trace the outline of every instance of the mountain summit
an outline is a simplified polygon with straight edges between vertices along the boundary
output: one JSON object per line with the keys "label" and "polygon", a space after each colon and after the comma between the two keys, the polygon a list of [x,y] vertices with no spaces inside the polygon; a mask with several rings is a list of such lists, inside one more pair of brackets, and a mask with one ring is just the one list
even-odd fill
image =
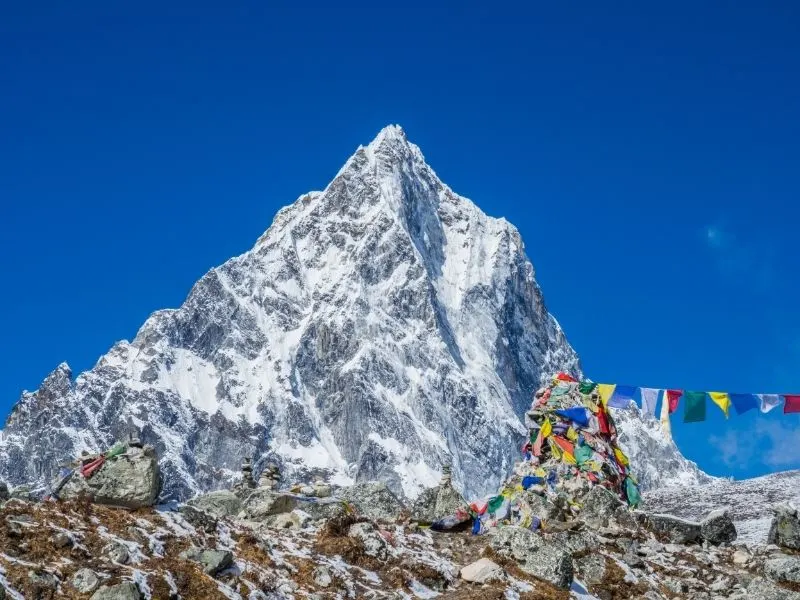
{"label": "mountain summit", "polygon": [[[244,457],[254,456],[256,472],[268,461],[278,461],[290,476],[322,475],[339,484],[378,479],[410,498],[438,481],[442,464],[451,463],[454,483],[469,495],[494,490],[510,470],[525,432],[521,419],[535,389],[556,370],[581,375],[579,361],[555,319],[548,312],[518,231],[504,219],[493,219],[442,183],[400,127],[388,126],[367,147],[359,147],[323,192],[310,192],[278,212],[272,225],[249,251],[208,272],[195,284],[181,308],[155,312],[132,340],[119,342],[90,370],[75,378],[63,363],[33,393],[24,393],[13,409],[0,440],[0,475],[11,483],[46,482],[64,460],[86,450],[100,450],[133,430],[160,455],[167,497],[178,498],[231,484]],[[656,486],[669,480],[692,481],[705,477],[634,410],[620,422],[632,461],[649,464],[642,484]]]}

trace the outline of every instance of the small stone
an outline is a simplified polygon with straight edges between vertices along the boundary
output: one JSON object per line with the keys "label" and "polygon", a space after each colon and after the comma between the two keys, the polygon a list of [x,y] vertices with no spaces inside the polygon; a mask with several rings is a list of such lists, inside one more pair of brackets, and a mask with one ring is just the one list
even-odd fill
{"label": "small stone", "polygon": [[66,547],[70,547],[74,544],[72,537],[65,532],[58,532],[51,537],[50,540],[54,547],[61,549]]}
{"label": "small stone", "polygon": [[741,566],[745,565],[749,561],[750,557],[748,553],[742,550],[738,550],[733,553],[732,559],[734,564]]}
{"label": "small stone", "polygon": [[58,578],[54,575],[45,571],[36,571],[32,570],[28,572],[28,578],[32,586],[40,590],[49,589],[57,589],[59,584]]}
{"label": "small stone", "polygon": [[482,558],[461,569],[460,574],[461,578],[468,582],[482,584],[502,580],[504,576],[503,568],[487,558]]}
{"label": "small stone", "polygon": [[226,550],[199,550],[196,548],[191,548],[182,552],[179,556],[183,559],[199,563],[203,568],[204,572],[212,576],[214,576],[228,568],[233,564],[233,556],[231,552]]}
{"label": "small stone", "polygon": [[81,593],[86,594],[94,592],[99,587],[99,579],[95,573],[95,572],[87,568],[82,568],[73,575],[71,582],[72,587]]}
{"label": "small stone", "polygon": [[333,580],[332,576],[329,569],[326,566],[322,565],[316,568],[313,572],[313,578],[316,585],[323,588],[327,588],[332,584]]}
{"label": "small stone", "polygon": [[142,600],[143,597],[136,584],[129,582],[124,582],[119,584],[111,586],[103,586],[92,595],[91,600]]}

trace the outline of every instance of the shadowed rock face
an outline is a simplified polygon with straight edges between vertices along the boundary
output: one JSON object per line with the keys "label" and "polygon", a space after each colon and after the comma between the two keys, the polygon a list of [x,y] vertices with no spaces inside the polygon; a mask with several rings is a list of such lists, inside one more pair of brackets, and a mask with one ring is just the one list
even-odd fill
{"label": "shadowed rock face", "polygon": [[[378,479],[409,499],[438,482],[441,464],[452,463],[454,484],[468,496],[493,491],[512,465],[524,430],[520,419],[541,380],[562,369],[580,375],[579,361],[558,324],[548,312],[518,231],[504,220],[491,218],[442,183],[398,127],[387,127],[369,146],[359,148],[323,192],[311,192],[277,213],[272,225],[251,250],[211,270],[195,284],[181,308],[156,312],[144,324],[132,342],[120,341],[91,369],[74,379],[66,365],[59,366],[35,393],[24,393],[9,417],[0,446],[0,476],[14,484],[50,481],[60,462],[85,450],[103,450],[135,428],[143,442],[155,446],[164,480],[163,499],[180,498],[232,484],[244,456],[254,456],[256,476],[267,460],[279,463],[288,479],[322,474],[338,484]],[[667,455],[680,458],[672,446]]]}

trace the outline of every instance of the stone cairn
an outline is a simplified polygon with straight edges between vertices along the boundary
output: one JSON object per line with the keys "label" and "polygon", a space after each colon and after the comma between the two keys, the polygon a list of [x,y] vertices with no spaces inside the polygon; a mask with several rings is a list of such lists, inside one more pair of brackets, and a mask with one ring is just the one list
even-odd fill
{"label": "stone cairn", "polygon": [[241,465],[242,475],[242,479],[236,482],[233,487],[233,492],[238,495],[246,493],[252,490],[256,487],[252,472],[252,464],[250,456],[243,459],[242,466]]}
{"label": "stone cairn", "polygon": [[281,477],[279,467],[273,463],[269,463],[264,469],[261,474],[258,483],[258,487],[272,490],[276,490],[279,488],[281,481]]}

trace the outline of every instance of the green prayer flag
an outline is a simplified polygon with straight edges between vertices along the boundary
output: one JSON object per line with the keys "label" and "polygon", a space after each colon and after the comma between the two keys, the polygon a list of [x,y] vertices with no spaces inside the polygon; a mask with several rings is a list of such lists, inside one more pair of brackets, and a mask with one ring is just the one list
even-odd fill
{"label": "green prayer flag", "polygon": [[641,502],[641,496],[637,487],[630,477],[626,477],[625,483],[626,487],[626,494],[628,502],[631,507],[636,508]]}
{"label": "green prayer flag", "polygon": [[706,421],[706,392],[693,392],[689,391],[684,393],[684,423]]}
{"label": "green prayer flag", "polygon": [[490,499],[488,502],[487,511],[491,514],[495,513],[502,505],[505,499],[501,494]]}
{"label": "green prayer flag", "polygon": [[553,388],[551,392],[551,397],[555,397],[560,396],[566,394],[570,390],[570,386],[565,384],[560,384]]}
{"label": "green prayer flag", "polygon": [[587,445],[578,445],[575,450],[575,458],[578,464],[580,465],[587,461],[592,460],[593,452],[592,448]]}
{"label": "green prayer flag", "polygon": [[579,391],[583,394],[589,394],[596,388],[597,384],[592,382],[581,382],[579,385]]}

